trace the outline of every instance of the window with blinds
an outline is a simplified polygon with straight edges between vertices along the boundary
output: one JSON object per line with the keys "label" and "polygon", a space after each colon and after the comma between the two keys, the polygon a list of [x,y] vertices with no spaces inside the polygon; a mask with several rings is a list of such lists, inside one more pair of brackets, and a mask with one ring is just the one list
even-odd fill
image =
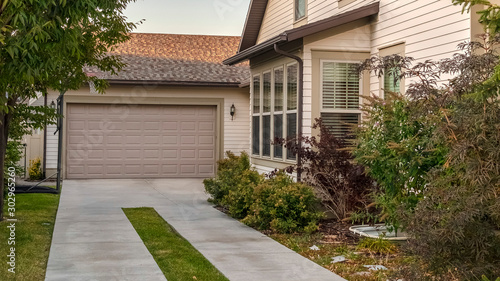
{"label": "window with blinds", "polygon": [[322,90],[323,108],[326,109],[359,109],[359,94],[360,90],[359,75],[355,69],[356,64],[351,63],[323,62],[323,69]]}
{"label": "window with blinds", "polygon": [[359,106],[361,89],[360,82],[360,76],[356,69],[357,64],[353,63],[326,61],[322,61],[322,78],[321,82],[322,96],[322,103],[321,118],[323,122],[336,137],[344,138],[348,135],[354,125],[359,124],[360,112]]}

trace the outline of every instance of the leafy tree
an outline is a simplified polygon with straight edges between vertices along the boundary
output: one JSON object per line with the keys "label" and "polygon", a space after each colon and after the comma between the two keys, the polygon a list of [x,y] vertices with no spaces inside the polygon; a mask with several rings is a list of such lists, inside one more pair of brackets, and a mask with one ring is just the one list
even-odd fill
{"label": "leafy tree", "polygon": [[[27,107],[26,103],[37,96],[37,92],[46,95],[49,90],[64,92],[71,89],[78,89],[84,82],[93,82],[97,90],[102,93],[106,86],[106,81],[85,75],[84,67],[96,67],[101,70],[117,73],[123,66],[118,57],[106,55],[116,44],[127,41],[129,32],[136,26],[127,21],[122,12],[131,0],[29,0],[0,0],[0,78],[0,139],[0,166],[4,167],[9,130],[14,119],[24,128],[34,128],[41,127],[55,118],[55,112],[47,107]],[[0,192],[0,219],[3,219],[3,192]],[[0,188],[4,189],[4,173],[0,173]]]}

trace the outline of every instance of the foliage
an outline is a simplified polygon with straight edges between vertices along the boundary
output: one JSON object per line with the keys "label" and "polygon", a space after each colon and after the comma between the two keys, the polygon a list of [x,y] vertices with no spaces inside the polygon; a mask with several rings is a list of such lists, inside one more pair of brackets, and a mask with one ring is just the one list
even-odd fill
{"label": "foliage", "polygon": [[218,161],[217,177],[204,180],[205,190],[212,197],[208,200],[217,205],[223,206],[229,210],[230,215],[236,218],[241,219],[247,215],[252,203],[252,196],[254,187],[262,181],[263,177],[259,175],[256,171],[250,168],[249,156],[246,152],[242,152],[240,156],[237,156],[233,153],[227,150],[225,158]]}
{"label": "foliage", "polygon": [[247,224],[262,229],[269,229],[281,233],[303,232],[310,233],[318,229],[318,220],[323,217],[323,213],[316,211],[315,209],[317,201],[312,188],[302,183],[296,183],[287,175],[283,172],[279,172],[274,177],[262,182],[255,188],[254,195],[254,202],[251,207],[251,213],[242,221]]}
{"label": "foliage", "polygon": [[[136,26],[132,23],[126,22],[123,11],[128,3],[134,0],[76,0],[71,2],[56,0],[25,1],[19,0],[2,0],[0,8],[0,78],[0,139],[0,167],[4,166],[8,138],[12,131],[10,127],[17,117],[25,128],[42,128],[48,122],[53,121],[56,116],[54,110],[44,106],[29,108],[28,101],[33,98],[38,98],[38,94],[46,95],[51,90],[63,92],[70,89],[78,89],[85,82],[93,82],[97,90],[102,93],[107,84],[104,80],[89,76],[85,72],[85,68],[94,68],[114,74],[124,66],[117,57],[106,54],[115,45],[129,39],[128,33]],[[3,198],[0,197],[0,221],[2,218]],[[0,184],[3,188],[4,177],[3,172],[0,176]]]}
{"label": "foliage", "polygon": [[358,249],[366,249],[372,252],[379,254],[392,254],[396,252],[396,247],[394,244],[387,240],[382,237],[380,237],[375,239],[371,238],[365,238],[360,240],[357,246]]}
{"label": "foliage", "polygon": [[[385,101],[372,99],[373,110],[369,111],[370,119],[360,130],[356,155],[359,162],[369,166],[369,172],[381,186],[382,194],[379,198],[384,206],[393,206],[390,210],[394,217],[389,219],[402,224],[411,236],[409,251],[417,257],[416,262],[403,269],[406,280],[422,280],[422,276],[432,275],[433,280],[443,280],[458,279],[462,280],[479,279],[484,272],[488,278],[500,275],[500,236],[494,232],[500,227],[500,126],[500,103],[499,99],[500,71],[495,46],[499,40],[497,36],[485,35],[482,39],[489,40],[484,43],[476,41],[459,45],[461,52],[448,59],[436,62],[430,60],[410,66],[407,59],[401,59],[402,75],[412,81],[405,92],[408,97],[396,97]],[[383,61],[373,57],[368,63],[370,69],[380,73],[384,68]],[[447,82],[441,82],[445,77],[453,77]],[[376,129],[384,130],[377,136]]]}
{"label": "foliage", "polygon": [[263,229],[271,229],[277,232],[288,232],[302,231],[311,232],[316,230],[318,221],[323,215],[315,210],[317,201],[312,189],[305,185],[296,183],[282,172],[277,173],[275,177],[265,180],[264,177],[250,167],[248,154],[243,151],[239,157],[228,151],[225,159],[218,160],[218,169],[216,177],[204,180],[205,190],[210,196],[209,201],[225,208],[232,217],[242,220],[246,224]]}
{"label": "foliage", "polygon": [[412,242],[412,252],[423,258],[429,271],[439,274],[454,270],[454,274],[462,279],[478,279],[483,273],[492,278],[500,275],[500,236],[494,232],[500,228],[500,103],[499,99],[500,71],[498,64],[498,56],[494,50],[499,38],[490,36],[490,41],[483,44],[477,43],[465,44],[461,46],[464,52],[441,62],[435,72],[456,74],[443,89],[441,95],[443,118],[436,128],[436,139],[446,140],[449,151],[446,157],[446,164],[429,174],[429,188],[413,215],[408,217],[408,230],[415,238]]}
{"label": "foliage", "polygon": [[[373,194],[378,207],[382,208],[381,220],[385,221],[388,226],[397,229],[401,227],[400,209],[412,213],[417,204],[423,197],[427,185],[426,174],[433,168],[445,163],[446,147],[433,141],[435,125],[440,116],[422,114],[422,106],[419,100],[411,100],[398,93],[385,92],[386,99],[375,97],[367,97],[368,103],[362,107],[367,117],[356,131],[357,136],[353,152],[356,162],[365,166],[367,172],[378,184],[379,190]],[[396,58],[390,55],[391,59],[374,57],[366,62],[363,68],[368,68],[379,75],[383,75],[382,71],[388,67],[387,63],[398,61],[402,63],[410,63],[412,59]],[[411,72],[417,72],[421,66],[417,65]],[[399,65],[399,68],[405,68],[409,65]]]}
{"label": "foliage", "polygon": [[[347,143],[346,140],[336,138],[322,122],[321,119],[316,119],[313,128],[319,130],[318,136],[302,137],[298,140],[303,143],[299,151],[296,138],[287,139],[278,139],[274,141],[279,144],[283,144],[289,149],[295,153],[300,153],[302,156],[301,168],[304,175],[302,180],[306,183],[314,187],[321,200],[323,205],[339,220],[349,217],[351,213],[363,208],[367,205],[368,197],[374,186],[372,180],[364,174],[364,167],[352,163],[352,156],[350,152],[346,150]],[[298,171],[299,167],[296,165],[287,168],[287,172]]]}
{"label": "foliage", "polygon": [[41,180],[42,178],[41,162],[40,158],[36,158],[29,161],[29,165],[28,172],[30,180]]}

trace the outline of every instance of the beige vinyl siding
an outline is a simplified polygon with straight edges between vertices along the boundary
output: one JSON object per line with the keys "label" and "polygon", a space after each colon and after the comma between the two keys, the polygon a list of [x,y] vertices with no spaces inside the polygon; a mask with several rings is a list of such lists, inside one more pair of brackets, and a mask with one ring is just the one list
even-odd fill
{"label": "beige vinyl siding", "polygon": [[[372,25],[372,44],[371,55],[377,55],[380,49],[401,43],[405,43],[405,55],[413,58],[417,61],[423,61],[428,59],[437,60],[449,57],[458,52],[457,45],[462,42],[470,40],[470,14],[461,14],[461,7],[452,5],[450,1],[412,1],[404,0],[402,1],[381,1],[378,19]],[[379,86],[379,78],[372,76],[370,88],[372,92],[376,93]],[[407,78],[406,87],[411,84],[412,80]]]}
{"label": "beige vinyl siding", "polygon": [[269,0],[257,40],[257,44],[258,44],[271,38],[286,30],[293,29],[294,15],[293,11],[294,7],[294,2],[291,0]]}
{"label": "beige vinyl siding", "polygon": [[[245,151],[249,152],[250,144],[250,131],[249,98],[250,94],[248,88],[243,89],[244,94],[235,95],[230,98],[226,98],[224,104],[224,122],[225,126],[224,135],[224,152],[229,150],[239,155],[240,152]],[[235,114],[233,120],[231,120],[230,111],[230,106],[234,103],[235,109]]]}
{"label": "beige vinyl siding", "polygon": [[[58,133],[54,135],[54,133],[56,130],[56,125],[48,125],[47,130],[47,153],[46,151],[47,162],[46,160],[47,169],[56,169],[57,167],[58,137]],[[51,175],[46,175],[49,176]]]}

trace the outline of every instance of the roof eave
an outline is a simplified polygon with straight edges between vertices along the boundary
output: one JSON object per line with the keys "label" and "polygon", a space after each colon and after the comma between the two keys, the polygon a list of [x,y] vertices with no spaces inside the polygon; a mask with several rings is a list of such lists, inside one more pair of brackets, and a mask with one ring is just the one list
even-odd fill
{"label": "roof eave", "polygon": [[152,85],[173,86],[181,86],[204,87],[213,87],[234,88],[240,88],[240,82],[218,82],[196,81],[179,81],[157,80],[133,80],[111,79],[106,79],[110,85],[148,85],[148,86]]}
{"label": "roof eave", "polygon": [[227,59],[223,61],[223,64],[228,65],[234,65],[250,58],[266,52],[272,48],[276,44],[283,43],[288,41],[286,34],[281,34],[257,45],[255,45],[238,53],[234,56]]}
{"label": "roof eave", "polygon": [[279,44],[292,41],[332,28],[351,22],[378,14],[379,10],[379,2],[375,2],[375,3],[337,15],[331,17],[326,19],[311,23],[300,27],[285,31],[279,35],[259,44],[250,47],[223,61],[223,64],[228,65],[233,65],[241,62],[271,50],[275,44]]}

